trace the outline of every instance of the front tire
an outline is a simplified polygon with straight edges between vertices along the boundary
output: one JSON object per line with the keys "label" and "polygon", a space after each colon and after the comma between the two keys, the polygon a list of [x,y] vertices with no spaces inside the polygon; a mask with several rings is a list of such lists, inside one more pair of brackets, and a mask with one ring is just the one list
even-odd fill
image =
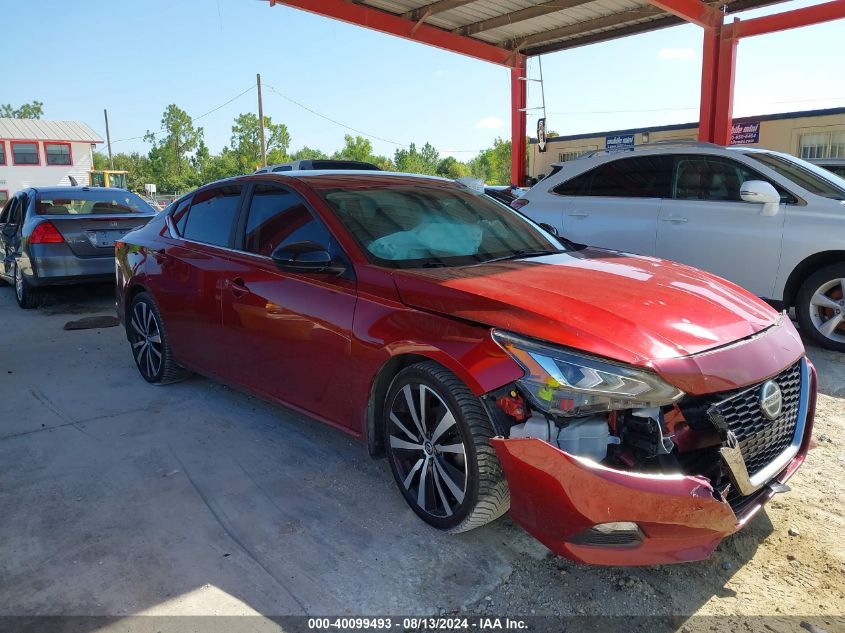
{"label": "front tire", "polygon": [[481,403],[455,375],[438,364],[429,361],[407,367],[396,376],[387,394],[384,409],[384,442],[393,474],[399,488],[411,509],[426,522],[439,529],[455,533],[471,530],[494,520],[509,510],[510,500],[509,490],[496,454],[489,441],[495,434],[489,418]]}
{"label": "front tire", "polygon": [[15,261],[13,279],[14,281],[15,297],[18,304],[22,309],[32,309],[38,307],[41,298],[39,290],[31,285],[25,278],[20,268],[19,264]]}
{"label": "front tire", "polygon": [[798,293],[796,309],[798,320],[802,330],[806,335],[820,345],[828,349],[845,352],[845,263],[839,263],[822,268],[806,279]]}
{"label": "front tire", "polygon": [[190,372],[175,362],[166,329],[159,310],[151,296],[144,291],[133,297],[126,325],[127,335],[138,370],[146,381],[155,384],[168,384],[180,381],[190,376]]}

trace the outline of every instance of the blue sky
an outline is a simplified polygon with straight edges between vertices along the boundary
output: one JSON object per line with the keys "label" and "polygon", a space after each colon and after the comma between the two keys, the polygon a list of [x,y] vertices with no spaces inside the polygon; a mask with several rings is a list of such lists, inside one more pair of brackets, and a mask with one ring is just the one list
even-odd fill
{"label": "blue sky", "polygon": [[[467,159],[498,136],[509,138],[509,74],[506,69],[418,44],[258,0],[144,0],[140,2],[88,1],[69,4],[57,1],[6,3],[2,11],[4,27],[0,45],[1,103],[44,102],[45,118],[82,120],[104,134],[102,110],[108,107],[113,141],[135,137],[159,128],[161,113],[172,102],[198,117],[252,86],[257,71],[265,84],[265,114],[289,126],[293,150],[305,145],[331,152],[341,146],[347,130],[328,122],[278,96],[268,86],[317,111],[384,140],[373,139],[374,150],[391,157],[398,144],[431,142],[441,153]],[[682,26],[543,56],[549,129],[568,134],[692,121],[697,119],[702,37],[698,27]],[[845,20],[744,40],[739,45],[735,116],[845,106]],[[196,122],[204,127],[207,145],[216,153],[229,141],[232,120],[239,112],[256,111],[254,90]],[[795,0],[739,16],[750,17],[818,3]],[[114,142],[114,151],[148,150],[142,139]],[[528,105],[539,105],[539,93],[533,84]],[[533,60],[528,73],[537,77],[537,63]]]}

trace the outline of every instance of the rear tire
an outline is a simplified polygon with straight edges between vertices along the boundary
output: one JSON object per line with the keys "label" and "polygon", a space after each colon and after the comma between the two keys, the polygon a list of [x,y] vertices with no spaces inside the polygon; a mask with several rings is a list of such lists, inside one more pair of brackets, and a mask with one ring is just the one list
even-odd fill
{"label": "rear tire", "polygon": [[837,263],[820,269],[805,280],[799,290],[796,303],[796,313],[803,333],[818,344],[828,349],[845,352],[845,263]]}
{"label": "rear tire", "polygon": [[163,385],[181,381],[189,377],[192,373],[175,362],[164,322],[156,304],[149,293],[142,292],[133,297],[126,324],[127,335],[138,370],[148,383]]}
{"label": "rear tire", "polygon": [[17,262],[14,263],[14,278],[15,297],[18,304],[22,309],[31,309],[36,308],[40,305],[41,295],[40,291],[27,282]]}
{"label": "rear tire", "polygon": [[453,533],[463,532],[485,525],[507,512],[510,505],[509,490],[496,454],[488,441],[496,434],[482,404],[456,376],[439,364],[428,361],[405,368],[395,377],[386,397],[384,411],[384,442],[393,474],[399,488],[412,510],[425,521],[436,528]]}

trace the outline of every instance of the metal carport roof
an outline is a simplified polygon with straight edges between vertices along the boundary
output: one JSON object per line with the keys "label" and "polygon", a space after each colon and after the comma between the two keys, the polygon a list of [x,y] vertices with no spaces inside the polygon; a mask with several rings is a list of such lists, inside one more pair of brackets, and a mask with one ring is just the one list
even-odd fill
{"label": "metal carport roof", "polygon": [[[461,36],[466,36],[503,49],[529,56],[557,51],[684,23],[685,20],[651,3],[631,0],[441,0],[434,2],[423,0],[362,0],[351,3],[369,7]],[[726,0],[707,4],[731,13],[776,3],[782,0]]]}
{"label": "metal carport roof", "polygon": [[828,0],[819,4],[741,21],[733,13],[772,4],[779,0],[722,0],[715,2],[696,0],[367,0],[269,0],[270,5],[288,6],[508,67],[511,72],[511,174],[513,183],[524,183],[527,91],[526,62],[529,57],[684,23],[695,24],[703,29],[699,139],[725,145],[731,142],[733,102],[737,47],[740,39],[845,18],[845,0]]}

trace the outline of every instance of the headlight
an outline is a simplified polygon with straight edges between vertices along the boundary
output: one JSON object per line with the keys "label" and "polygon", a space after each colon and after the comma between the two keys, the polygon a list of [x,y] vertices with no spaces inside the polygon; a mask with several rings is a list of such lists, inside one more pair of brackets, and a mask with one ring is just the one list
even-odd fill
{"label": "headlight", "polygon": [[534,407],[551,414],[569,416],[604,411],[662,406],[673,403],[683,396],[683,392],[665,382],[655,374],[636,368],[570,352],[563,349],[539,343],[505,332],[493,330],[493,339],[524,368],[525,376],[518,381],[527,393]]}

